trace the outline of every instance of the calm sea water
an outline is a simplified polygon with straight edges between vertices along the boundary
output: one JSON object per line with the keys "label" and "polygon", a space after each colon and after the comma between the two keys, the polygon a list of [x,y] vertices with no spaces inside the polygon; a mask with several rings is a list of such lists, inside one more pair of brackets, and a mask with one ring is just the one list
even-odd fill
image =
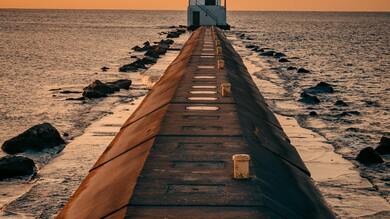
{"label": "calm sea water", "polygon": [[[229,21],[235,28],[228,34],[245,33],[254,40],[244,40],[244,44],[250,43],[284,52],[293,63],[288,64],[310,69],[313,73],[301,75],[286,71],[280,63],[270,60],[268,61],[284,81],[279,85],[286,87],[290,94],[273,106],[275,111],[299,118],[302,125],[312,128],[322,134],[346,157],[352,159],[359,150],[367,146],[375,146],[383,134],[390,131],[390,37],[390,13],[331,13],[265,12],[235,12],[229,14]],[[167,30],[170,25],[186,24],[186,12],[136,11],[15,10],[0,10],[0,143],[35,124],[43,122],[51,122],[62,132],[66,132],[73,136],[79,134],[91,121],[105,113],[115,100],[82,104],[64,100],[69,97],[76,97],[80,94],[62,94],[55,89],[80,90],[95,79],[112,80],[131,76],[116,72],[117,67],[130,61],[130,48],[147,40],[153,41],[162,38],[158,33]],[[321,81],[329,82],[335,86],[337,93],[330,95],[320,95],[322,103],[317,106],[288,109],[288,103],[297,100],[302,90]],[[361,167],[363,174],[371,179],[384,197],[389,198],[389,176],[388,163],[369,168]],[[361,115],[337,119],[336,114],[353,110],[359,111]],[[340,98],[350,105],[346,108],[334,107],[334,102]],[[311,111],[317,111],[320,116],[315,121],[306,115]],[[107,73],[100,73],[101,66],[108,66],[113,69]]]}

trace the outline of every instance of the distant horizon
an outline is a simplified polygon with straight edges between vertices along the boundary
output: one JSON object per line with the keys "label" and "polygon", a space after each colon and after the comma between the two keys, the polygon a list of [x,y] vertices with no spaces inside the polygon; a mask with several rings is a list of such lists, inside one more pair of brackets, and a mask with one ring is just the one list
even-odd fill
{"label": "distant horizon", "polygon": [[[227,0],[227,9],[230,11],[278,11],[301,12],[390,12],[390,0],[315,0],[280,0],[276,1],[256,0]],[[0,0],[0,8],[9,9],[42,9],[99,10],[152,10],[185,11],[188,4],[188,0],[150,0],[146,1],[128,0],[42,0]]]}
{"label": "distant horizon", "polygon": [[[115,8],[26,8],[14,8],[10,7],[8,8],[4,7],[0,7],[0,10],[87,10],[116,11],[181,11],[185,12],[188,10],[184,9],[137,9]],[[228,12],[321,12],[325,13],[329,12],[350,13],[390,13],[390,10],[384,11],[369,10],[365,11],[351,10],[349,11],[345,10],[335,10],[331,11],[323,10],[228,10]]]}

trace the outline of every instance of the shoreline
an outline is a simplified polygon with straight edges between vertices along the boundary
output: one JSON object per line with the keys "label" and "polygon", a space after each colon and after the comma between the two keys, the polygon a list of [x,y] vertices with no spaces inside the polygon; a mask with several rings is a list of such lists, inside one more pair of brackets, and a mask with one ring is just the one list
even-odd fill
{"label": "shoreline", "polygon": [[[293,115],[284,114],[282,110],[300,110],[300,106],[297,102],[289,101],[285,103],[283,96],[288,94],[284,88],[272,82],[272,80],[282,80],[277,74],[272,72],[267,66],[267,62],[260,57],[256,57],[256,61],[261,67],[253,64],[252,55],[247,55],[248,51],[243,43],[233,36],[232,41],[235,49],[242,57],[247,68],[251,76],[271,107],[289,138],[298,151],[311,173],[313,179],[328,203],[339,217],[358,217],[371,216],[379,214],[390,215],[390,204],[380,193],[375,190],[375,186],[367,179],[361,176],[358,168],[350,161],[337,152],[334,146],[330,144],[328,140],[314,130],[300,125],[298,119]],[[266,80],[259,75],[266,73],[271,80]],[[239,43],[234,43],[234,41],[239,41]]]}
{"label": "shoreline", "polygon": [[[50,217],[56,215],[76,189],[84,178],[119,130],[122,125],[141,103],[146,94],[144,95],[135,97],[129,96],[126,100],[110,102],[110,109],[92,121],[82,130],[78,130],[81,134],[68,139],[68,143],[61,152],[51,157],[47,164],[42,166],[39,170],[37,176],[31,181],[12,181],[0,183],[5,192],[0,195],[0,218],[24,217],[29,218],[34,218],[38,216]],[[171,62],[175,59],[179,52],[170,50],[153,65],[145,71],[132,73],[117,73],[118,75],[125,75],[133,81],[133,86],[142,87],[149,87],[157,82]],[[175,40],[174,47],[181,47],[186,41],[189,36],[187,32]],[[117,98],[122,94],[118,93],[105,98],[102,102],[108,99]],[[99,101],[94,107],[97,108],[102,107]]]}

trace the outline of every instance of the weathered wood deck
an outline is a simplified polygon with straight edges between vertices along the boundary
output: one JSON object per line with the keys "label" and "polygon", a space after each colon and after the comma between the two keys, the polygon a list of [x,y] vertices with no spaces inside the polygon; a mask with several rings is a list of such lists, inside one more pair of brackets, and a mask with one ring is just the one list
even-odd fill
{"label": "weathered wood deck", "polygon": [[[195,31],[176,60],[171,65],[137,110],[124,125],[120,132],[97,162],[87,177],[60,214],[58,218],[334,218],[333,214],[312,182],[309,172],[253,82],[240,58],[220,30],[203,27]],[[232,155],[243,153],[251,154],[251,180],[233,180]],[[220,90],[221,84],[227,82],[232,84],[232,93],[231,97],[222,97]],[[224,60],[224,68],[218,68],[218,60]]]}

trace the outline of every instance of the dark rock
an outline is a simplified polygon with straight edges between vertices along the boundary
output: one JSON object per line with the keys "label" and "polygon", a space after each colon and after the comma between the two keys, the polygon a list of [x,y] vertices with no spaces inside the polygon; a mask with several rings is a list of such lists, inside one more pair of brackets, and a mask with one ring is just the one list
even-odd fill
{"label": "dark rock", "polygon": [[242,39],[246,38],[245,37],[245,34],[241,34],[239,37]]}
{"label": "dark rock", "polygon": [[275,52],[273,51],[267,51],[262,53],[259,55],[269,57],[274,56]]}
{"label": "dark rock", "polygon": [[348,104],[341,100],[337,100],[335,104],[335,106],[344,107],[350,106]]}
{"label": "dark rock", "polygon": [[37,171],[34,161],[28,158],[20,156],[6,156],[0,159],[0,180],[4,180],[7,179],[24,177],[31,176],[35,175]]}
{"label": "dark rock", "polygon": [[149,56],[145,56],[141,61],[145,64],[155,64],[157,61],[157,59],[153,57]]}
{"label": "dark rock", "polygon": [[77,91],[72,91],[67,90],[59,92],[62,94],[78,94],[83,92]]}
{"label": "dark rock", "polygon": [[136,46],[131,49],[138,52],[143,52],[148,50],[150,47],[150,43],[151,42],[147,41],[143,44],[144,46],[142,47]]}
{"label": "dark rock", "polygon": [[186,29],[184,28],[180,29],[176,29],[176,32],[180,33],[178,34],[182,34],[186,33]]}
{"label": "dark rock", "polygon": [[85,97],[81,97],[77,98],[67,98],[66,101],[84,101],[85,99]]}
{"label": "dark rock", "polygon": [[143,63],[141,59],[137,59],[137,60],[130,64],[125,65],[119,68],[119,71],[122,72],[133,72],[138,70],[139,69],[146,69],[146,67],[144,63]]}
{"label": "dark rock", "polygon": [[134,55],[130,57],[133,58],[138,59],[138,57]]}
{"label": "dark rock", "polygon": [[167,38],[176,38],[180,37],[180,33],[176,32],[170,32],[167,34]]}
{"label": "dark rock", "polygon": [[118,80],[113,82],[106,83],[109,85],[114,85],[119,88],[122,89],[129,90],[131,85],[132,85],[132,81],[127,79],[120,79],[122,80]]}
{"label": "dark rock", "polygon": [[314,117],[318,116],[318,113],[314,111],[312,111],[308,114],[312,117]]}
{"label": "dark rock", "polygon": [[357,116],[361,115],[361,113],[357,111],[346,111],[348,112],[344,112],[338,115],[338,117],[353,116]]}
{"label": "dark rock", "polygon": [[367,107],[380,107],[380,104],[378,102],[374,101],[363,101],[365,102]]}
{"label": "dark rock", "polygon": [[320,83],[315,86],[316,87],[312,87],[304,90],[306,91],[306,92],[311,94],[328,93],[333,93],[334,91],[333,86],[325,82],[320,82]]}
{"label": "dark rock", "polygon": [[383,160],[377,152],[371,147],[367,147],[361,151],[360,152],[357,157],[356,160],[363,164],[377,164],[385,162]]}
{"label": "dark rock", "polygon": [[289,66],[287,69],[288,71],[297,70],[297,68],[292,66]]}
{"label": "dark rock", "polygon": [[250,36],[246,37],[246,40],[254,40],[254,38],[252,37],[248,37]]}
{"label": "dark rock", "polygon": [[287,59],[285,58],[281,58],[280,57],[279,62],[284,63],[291,62]]}
{"label": "dark rock", "polygon": [[153,50],[149,50],[149,51],[145,53],[145,57],[146,56],[152,57],[158,59],[156,58],[160,58],[159,52],[158,54],[157,52]]}
{"label": "dark rock", "polygon": [[303,103],[310,104],[319,104],[321,102],[317,97],[306,92],[303,92],[301,95],[301,99],[299,101]]}
{"label": "dark rock", "polygon": [[347,128],[346,131],[353,132],[359,132],[359,129],[355,128]]}
{"label": "dark rock", "polygon": [[104,72],[107,72],[110,68],[105,66],[100,69]]}
{"label": "dark rock", "polygon": [[65,132],[63,134],[64,137],[69,137],[69,134]]}
{"label": "dark rock", "polygon": [[279,59],[283,57],[287,57],[286,56],[285,54],[280,52],[276,52],[274,55],[275,58]]}
{"label": "dark rock", "polygon": [[51,148],[65,144],[65,142],[62,138],[60,134],[55,127],[48,123],[44,123],[32,127],[21,134],[9,140],[5,141],[2,147],[3,151],[9,154],[15,154],[24,152],[28,150],[37,151],[41,151],[48,148]]}
{"label": "dark rock", "polygon": [[297,71],[297,73],[310,73],[310,71],[304,68],[299,68]]}
{"label": "dark rock", "polygon": [[375,149],[378,153],[382,155],[386,155],[390,154],[390,139],[389,135],[384,135],[381,139],[381,140],[378,147]]}
{"label": "dark rock", "polygon": [[157,44],[159,45],[155,45],[150,48],[150,50],[154,50],[156,52],[160,55],[164,55],[167,51],[167,49],[171,46],[168,44]]}
{"label": "dark rock", "polygon": [[174,44],[174,41],[170,39],[165,39],[167,40],[162,40],[158,43],[161,44],[167,44],[171,45]]}
{"label": "dark rock", "polygon": [[250,49],[257,48],[259,47],[257,46],[252,44],[248,44],[247,46],[246,44],[246,48]]}
{"label": "dark rock", "polygon": [[97,80],[91,84],[85,88],[84,87],[83,97],[92,99],[97,98],[106,97],[107,95],[115,92],[115,88],[114,90],[113,87],[106,84],[98,80]]}

